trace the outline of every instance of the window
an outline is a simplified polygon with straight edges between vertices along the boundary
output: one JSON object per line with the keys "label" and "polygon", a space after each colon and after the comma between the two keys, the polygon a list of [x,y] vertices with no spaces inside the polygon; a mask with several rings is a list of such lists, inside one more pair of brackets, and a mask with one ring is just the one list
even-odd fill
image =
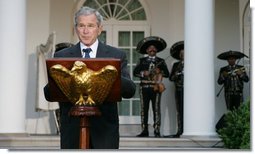
{"label": "window", "polygon": [[104,18],[104,20],[108,20],[112,18],[113,18],[119,21],[126,20],[135,20],[133,21],[140,20],[146,20],[146,15],[144,10],[141,4],[138,0],[86,0],[83,6],[88,6],[96,9],[101,13]]}

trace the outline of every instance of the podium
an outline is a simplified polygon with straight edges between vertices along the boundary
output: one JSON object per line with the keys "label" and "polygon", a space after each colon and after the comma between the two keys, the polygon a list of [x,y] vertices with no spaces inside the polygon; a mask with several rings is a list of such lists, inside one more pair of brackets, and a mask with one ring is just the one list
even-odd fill
{"label": "podium", "polygon": [[[56,82],[52,77],[50,74],[50,70],[52,66],[59,64],[70,70],[72,69],[73,65],[76,61],[80,61],[86,64],[88,69],[95,71],[97,71],[104,67],[108,65],[114,66],[115,67],[117,71],[117,75],[116,79],[113,83],[111,89],[103,102],[117,102],[121,101],[121,89],[120,91],[121,83],[121,63],[119,59],[105,58],[92,58],[88,59],[80,58],[52,58],[46,60],[47,71],[48,75],[48,81],[50,97],[49,100],[53,102],[69,102],[71,103],[70,99],[66,96]],[[70,111],[69,112],[69,116],[73,116],[80,117],[80,149],[89,149],[90,147],[89,139],[90,135],[89,124],[89,117],[92,116],[101,116],[101,113],[96,105],[100,105],[95,102],[97,104],[92,106],[88,105],[84,105],[74,104]]]}

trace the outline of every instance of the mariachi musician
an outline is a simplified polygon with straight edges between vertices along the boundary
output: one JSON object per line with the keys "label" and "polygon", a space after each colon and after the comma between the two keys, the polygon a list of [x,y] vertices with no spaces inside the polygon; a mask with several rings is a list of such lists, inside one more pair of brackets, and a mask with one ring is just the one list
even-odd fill
{"label": "mariachi musician", "polygon": [[169,72],[165,60],[156,56],[157,53],[165,49],[167,44],[162,38],[154,36],[150,36],[143,39],[138,43],[137,47],[137,51],[142,54],[146,54],[149,55],[140,59],[133,71],[134,76],[139,77],[141,82],[140,83],[140,88],[141,112],[141,123],[142,131],[137,137],[149,137],[148,124],[148,114],[150,102],[151,100],[152,105],[154,125],[153,124],[154,129],[154,133],[155,137],[160,137],[161,114],[160,103],[161,99],[161,95],[164,90],[164,86],[162,82],[162,77],[169,77]]}
{"label": "mariachi musician", "polygon": [[226,105],[227,109],[231,111],[238,108],[241,104],[243,101],[243,82],[248,82],[249,78],[246,73],[245,68],[244,66],[236,64],[236,60],[244,57],[248,57],[246,55],[238,51],[231,51],[231,50],[218,55],[219,59],[228,61],[228,65],[224,67],[221,68],[219,73],[218,84],[222,85],[223,83],[225,93],[225,97]]}
{"label": "mariachi musician", "polygon": [[173,135],[171,135],[168,137],[179,138],[183,133],[183,121],[184,103],[183,99],[184,95],[184,41],[179,41],[172,45],[172,46],[170,49],[170,55],[174,58],[178,60],[178,61],[173,64],[169,78],[170,81],[174,82],[175,88],[175,99],[177,118],[177,133]]}

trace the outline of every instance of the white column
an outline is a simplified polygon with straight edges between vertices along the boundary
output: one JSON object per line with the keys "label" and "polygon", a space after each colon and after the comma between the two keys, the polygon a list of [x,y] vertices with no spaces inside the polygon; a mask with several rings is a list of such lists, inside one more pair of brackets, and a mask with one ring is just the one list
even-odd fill
{"label": "white column", "polygon": [[192,136],[212,136],[216,135],[215,130],[214,120],[215,114],[215,93],[214,64],[214,0],[185,0],[185,66],[184,70],[185,74],[184,83],[184,131],[183,135]]}
{"label": "white column", "polygon": [[26,0],[0,0],[0,53],[1,51],[0,60],[0,126],[0,133],[25,133],[25,118],[26,96],[26,76],[27,72],[26,67],[26,54],[25,50],[26,40],[25,36],[26,32]]}

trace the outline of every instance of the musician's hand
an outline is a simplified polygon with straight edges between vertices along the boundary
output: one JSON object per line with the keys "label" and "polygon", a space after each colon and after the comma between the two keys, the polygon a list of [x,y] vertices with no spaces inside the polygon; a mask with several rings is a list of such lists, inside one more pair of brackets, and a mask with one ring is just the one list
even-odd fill
{"label": "musician's hand", "polygon": [[228,77],[228,72],[224,71],[223,70],[222,75],[224,78]]}
{"label": "musician's hand", "polygon": [[143,71],[143,73],[145,77],[149,76],[149,71]]}
{"label": "musician's hand", "polygon": [[158,68],[155,69],[156,74],[162,73],[161,72],[159,68]]}
{"label": "musician's hand", "polygon": [[240,76],[241,74],[242,76],[243,71],[239,69],[236,71],[236,74]]}

